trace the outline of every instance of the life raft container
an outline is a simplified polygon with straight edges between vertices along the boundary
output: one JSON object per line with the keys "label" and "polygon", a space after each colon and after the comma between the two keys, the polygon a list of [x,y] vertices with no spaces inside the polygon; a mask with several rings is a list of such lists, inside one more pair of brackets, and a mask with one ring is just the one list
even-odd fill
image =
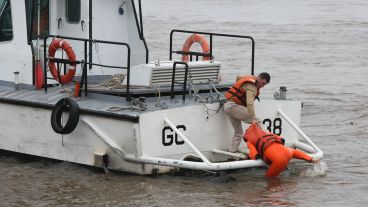
{"label": "life raft container", "polygon": [[[194,34],[187,38],[183,46],[182,51],[185,52],[189,52],[190,48],[191,47],[193,43],[198,43],[200,44],[202,49],[202,53],[207,54],[209,54],[210,48],[209,49],[209,44],[205,38],[204,36],[198,34]],[[187,54],[183,54],[182,57],[182,61],[187,62],[189,61],[189,57]],[[205,60],[210,60],[210,57],[204,55],[202,60],[207,61]]]}
{"label": "life raft container", "polygon": [[[63,98],[58,101],[55,105],[52,112],[51,117],[51,125],[54,131],[59,134],[70,134],[76,127],[79,121],[79,107],[77,103],[73,100],[68,98]],[[69,113],[67,120],[65,120],[65,124],[63,127],[62,120],[62,115],[64,111],[68,111]]]}
{"label": "life raft container", "polygon": [[48,50],[48,54],[49,58],[54,58],[56,52],[59,48],[63,49],[66,53],[69,60],[71,62],[70,67],[65,75],[60,75],[55,63],[52,60],[48,63],[50,71],[55,80],[62,84],[66,84],[72,81],[74,77],[76,70],[76,63],[72,63],[76,61],[76,56],[72,48],[69,43],[64,40],[60,39],[54,39],[49,46]]}

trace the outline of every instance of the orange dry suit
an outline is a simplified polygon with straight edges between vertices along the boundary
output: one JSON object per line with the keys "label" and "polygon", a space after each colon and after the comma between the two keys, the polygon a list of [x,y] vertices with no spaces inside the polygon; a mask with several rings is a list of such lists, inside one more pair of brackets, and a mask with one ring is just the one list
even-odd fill
{"label": "orange dry suit", "polygon": [[285,169],[289,162],[293,158],[302,159],[311,162],[313,158],[299,150],[291,148],[284,146],[284,140],[280,136],[264,131],[258,127],[257,123],[252,123],[246,131],[244,137],[243,137],[247,144],[250,151],[249,156],[250,159],[255,159],[259,157],[269,165],[269,167],[266,173],[266,177],[276,177]]}
{"label": "orange dry suit", "polygon": [[[257,86],[257,77],[249,75],[250,76],[245,76],[235,83],[225,94],[226,99],[228,100],[232,100],[236,103],[240,105],[247,106],[246,101],[246,92],[242,87],[245,83],[249,83],[253,84]],[[257,91],[256,98],[258,98],[259,94],[259,88],[257,87]]]}

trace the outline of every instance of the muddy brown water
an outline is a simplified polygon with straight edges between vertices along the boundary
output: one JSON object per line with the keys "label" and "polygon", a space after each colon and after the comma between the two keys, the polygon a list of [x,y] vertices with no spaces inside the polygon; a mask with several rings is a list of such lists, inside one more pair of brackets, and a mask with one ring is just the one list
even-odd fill
{"label": "muddy brown water", "polygon": [[[216,176],[205,172],[162,175],[158,176],[142,176],[112,172],[107,177],[101,170],[75,164],[31,157],[25,157],[1,152],[0,161],[0,206],[365,206],[368,201],[366,194],[368,190],[368,153],[366,149],[368,142],[368,14],[368,2],[361,0],[334,0],[316,1],[310,0],[300,1],[288,0],[272,1],[234,0],[230,1],[214,0],[195,1],[191,0],[142,0],[143,6],[145,35],[150,51],[150,59],[168,60],[169,40],[170,29],[184,29],[250,35],[254,37],[256,42],[256,72],[267,71],[272,75],[271,83],[263,89],[261,98],[273,97],[273,93],[281,86],[288,86],[287,98],[303,100],[301,128],[324,152],[325,173],[321,176],[311,164],[300,162],[290,164],[287,170],[277,179],[271,180],[264,178],[264,168],[234,171],[222,176]],[[219,38],[214,54],[216,59],[223,62],[222,75],[223,80],[232,80],[236,74],[243,74],[249,71],[248,44],[235,40],[223,41]]]}

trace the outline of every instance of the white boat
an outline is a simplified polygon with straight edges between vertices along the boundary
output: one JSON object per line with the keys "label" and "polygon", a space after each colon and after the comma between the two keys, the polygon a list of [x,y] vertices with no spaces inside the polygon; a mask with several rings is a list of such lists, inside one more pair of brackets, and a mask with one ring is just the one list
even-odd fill
{"label": "white boat", "polygon": [[[213,37],[238,38],[250,43],[251,63],[249,74],[254,74],[254,39],[249,36],[178,30],[173,30],[170,34],[170,55],[167,61],[149,60],[149,54],[144,35],[140,1],[128,0],[90,1],[72,0],[26,0],[0,0],[0,149],[88,165],[141,174],[162,173],[179,168],[214,171],[254,167],[265,165],[262,160],[246,160],[228,161],[228,157],[240,156],[226,151],[230,143],[233,131],[228,119],[222,108],[224,102],[223,93],[232,83],[221,83],[219,76],[223,69],[220,62],[213,60],[212,48],[216,46]],[[322,158],[324,153],[298,128],[302,105],[300,101],[285,99],[282,89],[276,99],[262,100],[256,103],[257,116],[262,119],[264,128],[285,137],[287,145],[304,150],[313,157]],[[191,44],[195,34],[207,38],[208,46],[201,42],[204,52],[194,52],[187,48],[174,50],[175,44],[182,45],[186,38],[174,43],[175,37],[185,34]]]}

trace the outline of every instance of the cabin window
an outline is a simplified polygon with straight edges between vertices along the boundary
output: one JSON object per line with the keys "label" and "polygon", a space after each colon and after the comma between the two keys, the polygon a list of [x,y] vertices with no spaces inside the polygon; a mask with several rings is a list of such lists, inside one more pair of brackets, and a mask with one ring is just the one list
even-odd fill
{"label": "cabin window", "polygon": [[0,42],[4,41],[8,41],[12,39],[13,37],[12,17],[11,11],[10,0],[0,0]]}
{"label": "cabin window", "polygon": [[79,23],[81,18],[81,1],[79,0],[66,0],[66,20],[70,23]]}
{"label": "cabin window", "polygon": [[[29,43],[32,39],[37,39],[38,31],[38,0],[25,0],[26,12],[28,39]],[[40,37],[41,39],[45,37],[47,35],[49,35],[49,0],[40,0]]]}

